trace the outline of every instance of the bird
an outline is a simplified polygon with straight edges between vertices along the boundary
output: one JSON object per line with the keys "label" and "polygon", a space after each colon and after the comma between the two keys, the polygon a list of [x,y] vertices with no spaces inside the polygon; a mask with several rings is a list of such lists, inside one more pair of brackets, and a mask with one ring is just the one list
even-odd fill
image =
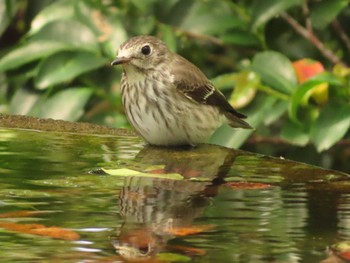
{"label": "bird", "polygon": [[164,42],[155,36],[147,35],[133,36],[121,44],[117,52],[116,58],[111,62],[111,66],[122,65],[121,87],[122,103],[127,119],[141,137],[151,145],[160,146],[182,146],[187,145],[194,146],[207,142],[211,135],[223,124],[227,124],[234,128],[253,129],[245,120],[246,116],[233,108],[224,96],[213,84],[199,68],[180,55],[170,50]]}

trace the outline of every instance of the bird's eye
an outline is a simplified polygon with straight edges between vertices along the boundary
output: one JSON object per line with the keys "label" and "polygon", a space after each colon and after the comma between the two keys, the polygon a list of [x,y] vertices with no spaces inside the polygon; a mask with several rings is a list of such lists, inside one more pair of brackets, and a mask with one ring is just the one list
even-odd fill
{"label": "bird's eye", "polygon": [[151,47],[148,45],[146,45],[141,48],[141,53],[144,55],[149,55],[151,52]]}

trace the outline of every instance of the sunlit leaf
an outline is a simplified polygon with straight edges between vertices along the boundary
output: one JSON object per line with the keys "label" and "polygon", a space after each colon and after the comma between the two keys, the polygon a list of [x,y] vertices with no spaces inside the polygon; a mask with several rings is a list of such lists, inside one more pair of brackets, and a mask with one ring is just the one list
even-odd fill
{"label": "sunlit leaf", "polygon": [[233,92],[229,100],[232,105],[236,108],[241,108],[247,105],[254,97],[257,91],[257,87],[260,83],[260,79],[258,75],[254,72],[248,71],[241,71],[243,72],[225,74],[217,76],[211,80],[216,87],[221,90],[226,90],[226,89],[230,90],[234,88]]}
{"label": "sunlit leaf", "polygon": [[61,91],[55,94],[44,103],[42,105],[40,110],[35,117],[58,119],[70,121],[76,121],[81,117],[84,112],[84,108],[88,100],[92,94],[92,89],[88,88],[71,88],[66,90]]}
{"label": "sunlit leaf", "polygon": [[254,98],[257,91],[257,88],[260,83],[260,78],[255,72],[243,71],[238,74],[234,85],[234,89],[230,98],[229,101],[231,105],[238,109],[242,108],[249,104],[253,99]]}
{"label": "sunlit leaf", "polygon": [[253,20],[252,23],[252,27],[255,28],[262,26],[264,24],[270,19],[274,17],[280,13],[288,9],[293,6],[302,4],[305,0],[255,0],[252,7],[252,16]]}
{"label": "sunlit leaf", "polygon": [[333,68],[332,72],[333,72],[335,76],[340,77],[345,77],[350,75],[350,68],[345,66],[341,64],[336,64]]}
{"label": "sunlit leaf", "polygon": [[10,113],[12,114],[25,115],[29,113],[29,112],[32,108],[38,101],[40,99],[40,95],[38,93],[24,89],[18,89],[11,100],[10,105]]}
{"label": "sunlit leaf", "polygon": [[44,25],[36,34],[32,36],[31,41],[55,41],[61,43],[65,43],[80,49],[83,49],[95,52],[99,51],[99,48],[97,38],[94,34],[88,27],[76,20],[56,20]]}
{"label": "sunlit leaf", "polygon": [[294,69],[293,69],[291,61],[287,57],[280,53],[273,51],[266,51],[256,55],[253,59],[252,64],[252,69],[261,75],[262,81],[273,88],[286,94],[290,94],[295,88],[297,82]]}
{"label": "sunlit leaf", "polygon": [[16,68],[25,64],[41,58],[44,58],[59,51],[70,50],[76,49],[73,46],[68,44],[50,41],[37,41],[35,42],[31,42],[24,45],[15,49],[0,59],[0,71],[4,71]]}
{"label": "sunlit leaf", "polygon": [[40,66],[38,74],[35,80],[35,85],[40,89],[44,89],[50,86],[55,85],[62,82],[69,81],[74,78],[83,73],[97,68],[101,66],[107,62],[106,59],[99,56],[94,53],[88,52],[74,52],[76,53],[68,52],[62,52],[50,57],[43,62]]}
{"label": "sunlit leaf", "polygon": [[311,14],[310,19],[311,17],[312,26],[316,28],[321,30],[328,26],[336,17],[341,11],[343,9],[349,4],[349,0],[321,0],[323,1],[315,2],[313,5],[311,10]]}
{"label": "sunlit leaf", "polygon": [[103,171],[107,174],[111,175],[124,177],[133,176],[147,177],[154,178],[161,178],[166,179],[181,180],[185,178],[181,175],[176,173],[169,174],[149,173],[145,173],[133,170],[126,168],[112,169],[108,169],[102,168],[102,172]]}
{"label": "sunlit leaf", "polygon": [[321,110],[319,117],[316,121],[311,127],[310,136],[316,147],[319,152],[329,149],[332,146],[338,141],[346,134],[349,129],[350,125],[350,106],[347,104],[329,104]]}

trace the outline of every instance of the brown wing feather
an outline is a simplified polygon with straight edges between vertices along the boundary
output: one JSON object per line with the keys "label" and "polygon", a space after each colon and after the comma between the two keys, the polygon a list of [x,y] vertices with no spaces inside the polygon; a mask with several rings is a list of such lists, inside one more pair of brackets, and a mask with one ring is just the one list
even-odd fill
{"label": "brown wing feather", "polygon": [[175,76],[174,83],[178,90],[183,94],[189,99],[198,103],[203,104],[214,106],[219,108],[223,113],[228,118],[237,123],[237,127],[251,128],[247,123],[240,119],[246,118],[246,116],[236,111],[229,103],[221,92],[213,86],[213,85],[201,71],[194,65],[182,57],[178,55],[174,54],[174,58],[171,67],[172,71],[171,73]]}

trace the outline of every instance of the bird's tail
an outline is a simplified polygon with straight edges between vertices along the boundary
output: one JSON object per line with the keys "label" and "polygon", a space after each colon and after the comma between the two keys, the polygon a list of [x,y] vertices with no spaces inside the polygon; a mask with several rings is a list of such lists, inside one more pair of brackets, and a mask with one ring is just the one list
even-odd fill
{"label": "bird's tail", "polygon": [[225,115],[225,116],[227,120],[229,125],[234,128],[252,129],[254,129],[247,122],[242,119],[247,117],[246,116],[242,114],[240,114],[240,112],[238,117],[237,114],[234,114],[230,112],[226,112]]}

